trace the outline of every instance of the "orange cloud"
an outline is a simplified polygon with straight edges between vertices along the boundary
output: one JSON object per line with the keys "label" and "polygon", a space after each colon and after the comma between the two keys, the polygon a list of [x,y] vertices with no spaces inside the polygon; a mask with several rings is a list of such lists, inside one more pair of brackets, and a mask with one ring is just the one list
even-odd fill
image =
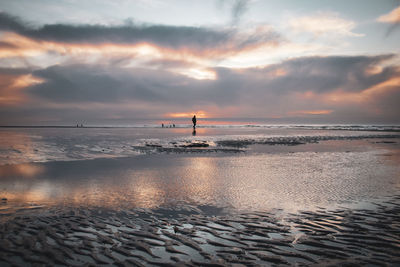
{"label": "orange cloud", "polygon": [[[42,65],[46,60],[53,63],[55,57],[66,60],[73,58],[85,62],[85,60],[91,62],[96,61],[104,61],[105,58],[114,57],[119,58],[123,57],[125,62],[129,62],[129,60],[138,60],[140,64],[144,61],[159,60],[171,60],[187,62],[204,66],[210,66],[214,65],[215,61],[231,56],[245,53],[252,50],[262,47],[269,47],[277,43],[272,41],[259,42],[243,45],[243,47],[238,47],[239,42],[246,39],[246,34],[237,34],[236,38],[215,47],[206,49],[191,47],[181,47],[176,49],[165,47],[149,42],[141,42],[132,44],[116,43],[66,43],[54,41],[41,41],[29,38],[16,33],[7,32],[0,37],[0,41],[11,45],[0,47],[0,58],[20,57],[29,58],[39,57]],[[202,73],[201,75],[193,75],[196,77],[205,77]],[[55,52],[59,56],[54,56]],[[205,76],[210,77],[210,73]],[[42,58],[47,56],[48,58]]]}
{"label": "orange cloud", "polygon": [[387,23],[391,23],[395,24],[400,23],[400,6],[396,8],[389,13],[381,16],[377,19],[378,22]]}
{"label": "orange cloud", "polygon": [[20,75],[4,74],[0,74],[0,105],[16,105],[23,102],[27,100],[23,93],[23,89],[29,86],[43,82],[43,80],[30,74]]}
{"label": "orange cloud", "polygon": [[366,103],[372,101],[378,95],[383,93],[391,88],[396,87],[400,88],[400,77],[394,77],[392,78],[365,90],[361,92],[351,92],[337,91],[329,93],[322,95],[314,95],[314,97],[324,101],[328,103],[343,103],[341,104],[348,103]]}
{"label": "orange cloud", "polygon": [[36,77],[30,74],[26,74],[28,75],[24,75],[20,76],[14,80],[12,87],[15,88],[23,88],[34,85],[34,84],[43,83],[44,81],[44,80],[38,77]]}
{"label": "orange cloud", "polygon": [[[390,106],[386,107],[378,100],[384,97],[388,98],[391,95],[395,95],[398,91],[400,87],[400,77],[394,77],[360,92],[349,92],[341,90],[337,90],[332,92],[319,94],[312,91],[294,94],[297,101],[305,101],[305,103],[320,103],[321,106],[330,107],[343,108],[354,107],[352,108],[363,110],[365,116],[373,115],[374,116],[381,116],[383,113],[382,109],[387,109],[394,108]],[[332,113],[334,110],[327,110],[322,110],[300,111],[289,112],[288,115],[323,115]],[[389,114],[387,110],[385,114]]]}
{"label": "orange cloud", "polygon": [[334,111],[332,110],[299,110],[301,111],[296,111],[288,112],[288,115],[325,115],[330,114]]}

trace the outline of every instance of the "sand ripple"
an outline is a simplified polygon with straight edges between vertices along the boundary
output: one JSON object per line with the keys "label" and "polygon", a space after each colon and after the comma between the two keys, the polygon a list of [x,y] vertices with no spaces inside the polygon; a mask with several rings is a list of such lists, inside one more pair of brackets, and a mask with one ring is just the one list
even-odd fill
{"label": "sand ripple", "polygon": [[301,264],[308,265],[321,264],[344,265],[394,265],[400,263],[400,197],[395,197],[389,201],[371,204],[376,208],[361,210],[343,208],[332,210],[320,209],[315,212],[302,212],[295,214],[284,214],[277,212],[257,212],[237,214],[208,214],[203,211],[211,208],[188,206],[171,209],[146,210],[142,209],[118,211],[96,208],[44,208],[33,210],[26,209],[12,215],[2,215],[0,227],[0,266],[55,265],[81,266],[85,264],[93,265],[144,266],[152,265],[174,266],[178,265],[185,266],[199,265],[203,266],[262,265],[280,264],[289,265]]}

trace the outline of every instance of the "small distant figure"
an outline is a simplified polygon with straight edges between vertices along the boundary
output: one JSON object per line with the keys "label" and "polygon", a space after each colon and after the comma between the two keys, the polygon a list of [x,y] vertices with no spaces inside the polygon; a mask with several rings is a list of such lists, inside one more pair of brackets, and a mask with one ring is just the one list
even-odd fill
{"label": "small distant figure", "polygon": [[175,128],[175,124],[173,124],[173,128]]}
{"label": "small distant figure", "polygon": [[77,123],[76,127],[78,128],[79,126]]}
{"label": "small distant figure", "polygon": [[196,127],[196,121],[197,123],[196,115],[194,115],[192,119],[193,125],[194,130]]}
{"label": "small distant figure", "polygon": [[164,128],[164,124],[162,123],[161,127],[162,125],[162,128]]}

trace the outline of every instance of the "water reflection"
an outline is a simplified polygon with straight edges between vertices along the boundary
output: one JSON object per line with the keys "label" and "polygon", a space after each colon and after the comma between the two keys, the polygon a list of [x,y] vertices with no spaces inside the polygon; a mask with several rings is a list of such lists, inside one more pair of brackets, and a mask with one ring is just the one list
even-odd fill
{"label": "water reflection", "polygon": [[168,205],[180,202],[210,202],[215,201],[215,195],[218,189],[217,180],[213,177],[216,171],[215,162],[212,158],[206,157],[195,158],[191,157],[174,157],[167,161],[162,156],[150,157],[146,156],[137,159],[102,160],[27,164],[0,166],[0,195],[14,202],[35,202],[51,204],[65,204],[99,206],[116,207],[133,207],[154,208],[161,205]]}
{"label": "water reflection", "polygon": [[34,142],[32,142],[32,138],[27,134],[22,132],[5,130],[0,130],[0,163],[7,163],[20,162],[20,158],[34,158],[35,154],[35,149]]}
{"label": "water reflection", "polygon": [[10,165],[6,165],[1,167],[0,170],[0,177],[1,179],[5,179],[17,176],[20,177],[33,177],[38,175],[44,172],[45,171],[45,167],[46,166],[29,163],[25,163],[27,164]]}
{"label": "water reflection", "polygon": [[158,175],[158,173],[151,171],[144,172],[137,180],[135,175],[132,176],[130,187],[132,192],[128,201],[138,206],[145,208],[154,208],[160,205],[163,201],[166,195],[166,188],[161,186],[160,184],[155,182],[152,175]]}
{"label": "water reflection", "polygon": [[[388,149],[389,145],[371,144],[371,150],[358,150],[358,143],[353,147],[346,146],[346,152],[338,148],[336,152],[331,148],[318,152],[311,151],[292,153],[261,153],[238,155],[179,155],[173,154],[145,155],[132,158],[88,160],[84,161],[37,163],[0,166],[0,197],[8,197],[9,203],[22,202],[31,202],[51,204],[82,205],[122,208],[140,207],[145,208],[154,208],[165,205],[174,205],[178,203],[203,204],[219,206],[228,206],[244,210],[263,210],[277,207],[293,210],[343,201],[350,201],[392,193],[398,190],[399,182],[399,153]],[[397,164],[393,164],[391,160],[397,160]]]}

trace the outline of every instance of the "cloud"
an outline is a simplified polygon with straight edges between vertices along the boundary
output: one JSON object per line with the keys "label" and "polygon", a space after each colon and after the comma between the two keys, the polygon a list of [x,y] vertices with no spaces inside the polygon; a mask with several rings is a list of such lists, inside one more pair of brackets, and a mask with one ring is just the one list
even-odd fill
{"label": "cloud", "polygon": [[352,30],[356,27],[356,23],[350,20],[345,19],[339,16],[339,14],[332,12],[319,12],[312,15],[293,18],[289,20],[289,27],[293,30],[297,32],[306,32],[311,33],[315,36],[340,36],[361,37],[365,34],[356,33]]}
{"label": "cloud", "polygon": [[116,26],[90,25],[49,24],[44,26],[34,27],[22,21],[18,18],[3,12],[0,15],[0,30],[10,32],[38,41],[55,42],[61,44],[76,44],[87,45],[110,44],[135,45],[147,43],[168,49],[183,50],[195,53],[201,53],[207,51],[215,51],[216,54],[224,51],[235,52],[266,44],[279,42],[280,36],[270,28],[265,32],[255,34],[252,32],[239,32],[235,29],[230,28],[222,29],[217,29],[202,27],[174,26],[139,24],[130,23]]}
{"label": "cloud", "polygon": [[[220,82],[190,78],[185,75],[175,74],[164,70],[156,69],[130,68],[120,68],[108,65],[99,66],[79,64],[81,65],[55,66],[32,72],[35,76],[46,81],[45,83],[30,87],[27,91],[33,98],[39,98],[56,103],[110,103],[119,104],[131,101],[146,103],[153,105],[189,106],[199,104],[222,104],[232,101],[232,92],[234,90],[218,86]],[[230,95],[223,93],[228,90],[232,91]]]}
{"label": "cloud", "polygon": [[225,5],[228,5],[229,8],[231,13],[230,16],[231,22],[230,22],[232,26],[236,26],[241,23],[240,22],[242,18],[247,11],[249,7],[249,5],[252,0],[220,0],[216,2],[218,8],[222,10]]}
{"label": "cloud", "polygon": [[378,22],[394,24],[400,24],[400,6],[396,8],[389,13],[381,16],[377,19]]}
{"label": "cloud", "polygon": [[390,25],[387,30],[386,34],[386,38],[387,37],[395,30],[399,28],[400,22],[400,6],[396,8],[389,13],[381,16],[377,18],[377,20],[378,22],[390,24]]}
{"label": "cloud", "polygon": [[12,106],[16,106],[28,101],[27,96],[22,92],[28,87],[42,82],[42,80],[37,77],[34,77],[31,73],[32,70],[20,68],[11,69],[7,68],[0,68],[0,106],[8,107]]}
{"label": "cloud", "polygon": [[[380,69],[378,73],[369,71],[386,60],[394,58],[394,55],[380,55],[378,56],[348,56],[306,57],[291,59],[278,64],[270,65],[264,68],[249,68],[240,72],[246,77],[251,78],[252,82],[257,84],[258,88],[264,84],[270,91],[282,93],[293,91],[299,92],[314,91],[312,92],[322,93],[339,90],[353,92],[359,92],[365,90],[390,78],[399,74],[398,67],[390,66]],[[272,77],[267,80],[266,77]]]}
{"label": "cloud", "polygon": [[232,8],[232,23],[233,25],[237,25],[240,21],[242,16],[244,15],[248,8],[248,6],[249,0],[236,0],[233,5]]}
{"label": "cloud", "polygon": [[[0,124],[9,124],[15,121],[75,122],[80,119],[90,122],[106,120],[141,118],[159,118],[201,111],[209,117],[288,118],[288,117],[321,118],[327,122],[342,121],[400,121],[398,104],[400,87],[400,67],[392,64],[395,54],[347,56],[313,56],[317,53],[326,53],[326,47],[308,43],[304,46],[287,42],[267,24],[247,30],[234,25],[224,28],[194,27],[141,24],[130,22],[121,25],[67,24],[34,25],[5,13],[0,13],[0,61]],[[289,24],[296,31],[307,32],[315,36],[350,37],[363,36],[353,31],[357,24],[334,13],[317,13],[313,15],[290,19]],[[249,1],[231,1],[233,24],[238,23],[248,7]],[[260,67],[236,68],[221,67],[224,59],[238,61],[237,67],[241,67],[251,55],[254,59],[251,65]],[[283,50],[278,58],[287,58],[287,54],[304,56],[284,60],[278,63],[265,66],[265,62],[277,62],[272,47]],[[17,66],[34,66],[34,68],[13,68]]]}
{"label": "cloud", "polygon": [[[92,120],[108,117],[129,118],[133,116],[150,116],[161,117],[166,114],[187,113],[193,110],[202,110],[211,117],[222,116],[252,117],[291,116],[332,117],[337,116],[337,111],[350,109],[361,118],[366,116],[372,106],[384,106],[384,102],[391,100],[390,95],[396,96],[400,86],[396,84],[384,84],[399,76],[400,70],[395,66],[378,67],[395,56],[391,55],[381,55],[377,56],[352,56],[308,57],[288,60],[281,63],[259,68],[238,69],[218,68],[211,69],[216,75],[216,80],[199,80],[177,73],[172,73],[162,69],[124,68],[107,65],[95,65],[79,64],[50,67],[30,72],[33,77],[44,82],[31,84],[22,93],[43,109],[47,106],[49,113],[54,114],[51,110],[65,110],[65,114],[56,112],[62,117],[71,119],[67,109],[75,110],[71,113],[78,117],[79,110],[87,117],[93,116]],[[375,88],[390,88],[391,90],[376,89]],[[382,116],[389,112],[384,110]],[[173,66],[179,64],[174,61]]]}

